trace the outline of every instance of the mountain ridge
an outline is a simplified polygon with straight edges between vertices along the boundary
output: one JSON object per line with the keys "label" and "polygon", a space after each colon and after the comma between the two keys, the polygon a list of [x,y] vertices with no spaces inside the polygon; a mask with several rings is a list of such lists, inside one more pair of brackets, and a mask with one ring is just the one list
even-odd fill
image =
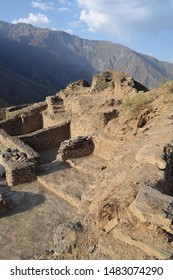
{"label": "mountain ridge", "polygon": [[[65,88],[69,83],[80,79],[84,79],[90,82],[94,74],[108,70],[123,71],[150,89],[158,86],[168,80],[173,79],[173,64],[171,63],[160,61],[150,56],[136,52],[120,44],[110,43],[112,42],[83,39],[75,35],[71,35],[63,31],[55,31],[47,28],[43,29],[35,27],[29,24],[21,23],[15,24],[0,21],[0,60],[4,67],[13,72],[10,76],[16,75],[16,86],[9,88],[11,83],[9,78],[5,77],[6,90],[1,85],[0,96],[1,99],[5,98],[5,92],[11,92],[7,102],[14,105],[26,102],[37,102],[43,100],[45,96],[53,94],[61,89]],[[3,72],[1,69],[0,73],[1,79],[0,84],[4,84],[3,78]],[[23,80],[23,89],[18,85],[22,84],[20,80]]]}

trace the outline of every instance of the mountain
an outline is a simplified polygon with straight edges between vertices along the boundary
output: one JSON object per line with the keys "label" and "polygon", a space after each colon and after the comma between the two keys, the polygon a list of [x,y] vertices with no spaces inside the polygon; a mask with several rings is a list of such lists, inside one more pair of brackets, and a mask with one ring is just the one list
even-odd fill
{"label": "mountain", "polygon": [[75,80],[84,79],[90,82],[93,75],[96,73],[111,69],[125,72],[147,87],[152,88],[158,86],[167,80],[173,79],[173,64],[160,61],[152,57],[138,53],[122,45],[103,41],[94,41],[86,40],[62,31],[55,31],[48,29],[43,29],[37,28],[31,25],[20,23],[16,25],[0,21],[0,98],[5,100],[8,104],[18,104],[36,102],[44,99],[46,95],[50,95],[67,86],[67,84]]}

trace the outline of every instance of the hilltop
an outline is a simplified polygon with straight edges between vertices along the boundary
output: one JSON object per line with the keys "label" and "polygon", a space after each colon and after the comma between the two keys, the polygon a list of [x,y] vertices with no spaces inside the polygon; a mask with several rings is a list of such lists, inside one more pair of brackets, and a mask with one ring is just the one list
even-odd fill
{"label": "hilltop", "polygon": [[121,72],[109,71],[94,75],[91,85],[83,80],[71,83],[63,90],[59,91],[56,95],[47,97],[46,101],[23,107],[11,107],[0,110],[0,138],[1,164],[5,165],[6,175],[6,182],[2,177],[0,191],[2,195],[0,202],[1,212],[1,237],[0,244],[1,248],[0,259],[7,259],[118,259],[172,259],[173,253],[173,230],[172,226],[173,194],[172,178],[173,174],[173,117],[172,113],[173,99],[173,82],[166,83],[159,88],[148,91],[146,87],[138,83],[131,77]]}
{"label": "hilltop", "polygon": [[123,71],[133,77],[137,81],[150,89],[160,86],[164,82],[173,78],[173,64],[160,61],[148,55],[138,53],[122,45],[103,41],[92,41],[80,38],[62,31],[55,31],[48,29],[37,28],[31,25],[22,23],[16,24],[12,24],[0,21],[0,98],[6,103],[13,105],[43,101],[45,97],[66,87],[69,83],[80,79],[84,79],[91,83],[93,75],[100,72],[111,70]]}

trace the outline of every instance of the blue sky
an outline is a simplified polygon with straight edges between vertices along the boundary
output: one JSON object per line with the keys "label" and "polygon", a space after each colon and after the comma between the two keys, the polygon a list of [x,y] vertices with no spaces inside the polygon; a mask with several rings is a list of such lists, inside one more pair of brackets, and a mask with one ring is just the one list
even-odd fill
{"label": "blue sky", "polygon": [[80,37],[92,40],[106,40],[115,43],[119,43],[124,45],[139,52],[148,54],[161,60],[173,62],[173,0],[72,0],[24,0],[0,0],[0,19],[12,23],[22,22],[29,23],[35,26],[45,28],[49,28],[57,30],[62,30]]}

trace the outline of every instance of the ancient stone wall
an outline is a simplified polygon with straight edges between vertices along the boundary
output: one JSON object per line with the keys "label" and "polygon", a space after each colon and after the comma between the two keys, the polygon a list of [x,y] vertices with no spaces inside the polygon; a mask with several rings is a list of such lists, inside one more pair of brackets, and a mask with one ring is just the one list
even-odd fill
{"label": "ancient stone wall", "polygon": [[43,122],[42,113],[38,111],[33,111],[35,112],[31,112],[26,114],[21,115],[22,123],[22,129],[21,133],[22,135],[25,134],[31,133],[40,129],[43,127]]}
{"label": "ancient stone wall", "polygon": [[2,121],[0,123],[0,128],[5,130],[8,134],[12,136],[16,135],[20,135],[22,132],[22,121],[21,117],[16,116],[16,117]]}
{"label": "ancient stone wall", "polygon": [[35,163],[33,162],[27,161],[29,162],[17,163],[11,163],[5,164],[6,174],[6,178],[8,186],[15,186],[19,184],[30,182],[36,179],[36,172]]}
{"label": "ancient stone wall", "polygon": [[58,153],[57,159],[64,161],[71,158],[77,158],[87,156],[92,154],[94,150],[94,144],[91,138],[92,137],[88,137],[80,136],[78,137],[63,141],[61,144]]}
{"label": "ancient stone wall", "polygon": [[29,110],[25,112],[18,112],[18,114],[13,116],[11,114],[11,117],[2,121],[0,121],[0,128],[4,129],[9,135],[13,136],[17,135],[21,135],[31,133],[42,128],[43,126],[43,121],[42,112],[39,110],[35,109],[33,110]]}
{"label": "ancient stone wall", "polygon": [[43,118],[43,128],[46,128],[51,127],[57,125],[59,125],[65,122],[70,121],[70,117],[69,113],[65,111],[66,112],[62,112],[60,111],[55,114],[52,114],[52,115],[46,112],[45,112],[42,114]]}
{"label": "ancient stone wall", "polygon": [[25,104],[26,105],[16,106],[5,108],[6,112],[6,118],[14,118],[16,116],[20,116],[24,114],[30,114],[36,111],[41,112],[45,110],[46,110],[47,106],[47,103],[45,102],[38,102],[40,103],[35,103],[31,105]]}
{"label": "ancient stone wall", "polygon": [[29,146],[22,141],[16,136],[13,136],[13,137],[9,135],[2,129],[0,129],[0,143],[4,148],[5,149],[7,148],[18,149],[22,152],[27,154],[27,157],[36,161],[39,161],[40,155],[35,151]]}
{"label": "ancient stone wall", "polygon": [[23,105],[13,106],[5,108],[6,114],[6,118],[10,118],[14,115],[13,114],[17,115],[15,114],[19,114],[17,113],[22,109],[27,108],[27,107],[32,105],[30,104],[25,104]]}
{"label": "ancient stone wall", "polygon": [[63,105],[63,99],[61,98],[57,95],[53,96],[50,96],[46,97],[47,109],[48,113],[50,114],[54,114],[55,111],[61,109]]}
{"label": "ancient stone wall", "polygon": [[19,138],[35,150],[37,151],[44,150],[56,147],[58,147],[62,141],[63,142],[65,140],[70,138],[70,122],[65,122],[65,123],[55,126],[45,129],[41,129],[28,135],[23,135],[19,136]]}
{"label": "ancient stone wall", "polygon": [[78,116],[77,114],[72,116],[71,125],[71,133],[72,137],[77,137],[78,135],[82,135],[86,136],[87,135],[91,135],[98,130],[104,128],[110,120],[117,117],[119,115],[118,114],[117,110],[113,109],[111,110],[100,112],[93,112],[87,115]]}
{"label": "ancient stone wall", "polygon": [[[14,186],[23,183],[30,182],[36,179],[36,165],[39,161],[40,157],[38,153],[33,150],[32,148],[27,145],[16,136],[11,136],[6,133],[3,129],[0,129],[0,143],[1,149],[3,146],[3,150],[1,152],[1,164],[5,167],[6,177],[7,184],[10,186]],[[15,151],[11,157],[10,151],[11,151],[13,150]],[[5,152],[3,151],[6,150]]]}

